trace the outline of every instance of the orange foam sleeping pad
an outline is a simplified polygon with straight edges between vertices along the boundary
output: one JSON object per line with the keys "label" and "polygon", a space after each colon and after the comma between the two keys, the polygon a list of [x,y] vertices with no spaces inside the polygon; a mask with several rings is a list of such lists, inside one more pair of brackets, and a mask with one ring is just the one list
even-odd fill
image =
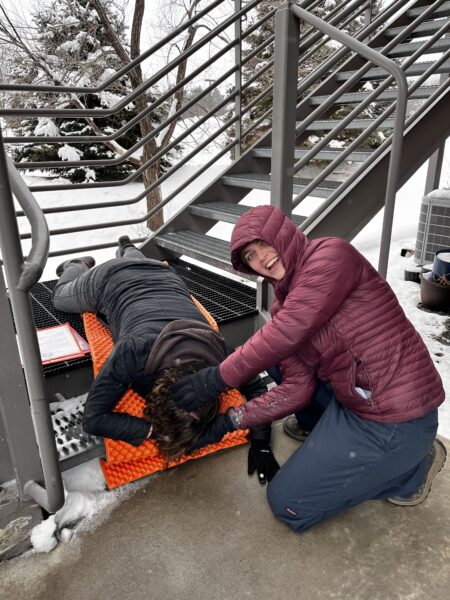
{"label": "orange foam sleeping pad", "polygon": [[[164,459],[159,453],[156,444],[151,440],[147,440],[137,447],[122,441],[118,441],[105,438],[106,460],[100,459],[101,466],[107,485],[111,489],[164,469]],[[113,342],[109,330],[102,326],[93,313],[84,313],[83,318],[86,335],[90,345],[95,377],[99,372],[113,348]],[[178,460],[169,462],[168,467],[172,467],[191,459],[196,459],[219,450],[246,443],[247,430],[239,430],[235,432],[226,434],[220,442],[212,444]],[[144,399],[130,388],[117,404],[114,410],[118,412],[125,412],[134,416],[142,417],[145,404]],[[229,406],[237,406],[244,402],[242,395],[236,390],[230,390],[220,395],[220,412],[224,412]],[[217,324],[212,317],[196,299],[192,298],[194,302],[214,329],[218,330]]]}

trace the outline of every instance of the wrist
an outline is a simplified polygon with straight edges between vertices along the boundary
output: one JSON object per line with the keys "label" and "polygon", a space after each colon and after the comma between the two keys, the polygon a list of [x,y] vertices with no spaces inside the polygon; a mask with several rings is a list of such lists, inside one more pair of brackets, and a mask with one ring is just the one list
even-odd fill
{"label": "wrist", "polygon": [[234,430],[241,428],[241,422],[242,416],[239,410],[239,407],[229,407],[231,408],[227,409],[226,414]]}

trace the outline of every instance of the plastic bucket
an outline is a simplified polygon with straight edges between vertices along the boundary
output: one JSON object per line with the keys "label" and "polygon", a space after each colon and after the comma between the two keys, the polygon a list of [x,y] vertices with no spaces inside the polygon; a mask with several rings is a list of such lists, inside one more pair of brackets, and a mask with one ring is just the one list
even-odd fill
{"label": "plastic bucket", "polygon": [[443,285],[450,286],[450,248],[444,248],[436,252],[432,270],[432,280],[436,283]]}

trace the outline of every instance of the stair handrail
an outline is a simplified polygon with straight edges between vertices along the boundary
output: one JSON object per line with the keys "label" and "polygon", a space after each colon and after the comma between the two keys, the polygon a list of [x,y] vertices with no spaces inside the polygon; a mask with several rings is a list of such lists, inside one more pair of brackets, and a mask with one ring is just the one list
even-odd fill
{"label": "stair handrail", "polygon": [[[317,108],[306,118],[296,130],[297,134],[299,133],[311,123],[321,114],[333,105],[338,98],[356,83],[371,69],[371,63],[367,63],[361,67]],[[347,115],[342,120],[340,124],[322,140],[311,149],[307,159],[310,160],[328,143],[331,133],[339,133],[354,117],[371,103],[393,80],[392,74],[378,87],[371,92],[366,99],[357,106]],[[406,37],[440,5],[446,0],[437,0],[425,10],[387,44],[381,49],[380,54],[383,55],[388,52]],[[404,71],[438,39],[446,33],[449,23],[447,22],[402,64],[402,70]],[[303,159],[293,165],[296,172],[305,165],[307,161]],[[302,199],[299,194],[295,200],[295,206]]]}
{"label": "stair handrail", "polygon": [[18,172],[9,156],[6,156],[6,162],[10,186],[15,196],[30,224],[32,245],[29,253],[22,265],[21,272],[17,285],[17,289],[24,292],[28,292],[39,280],[45,267],[49,252],[50,238],[48,226],[43,212],[33,195]]}
{"label": "stair handrail", "polygon": [[[142,198],[170,175],[174,172],[172,168],[169,172],[136,197],[132,199],[107,203],[99,203],[79,205],[72,206],[67,208],[71,210],[85,210],[89,208],[95,208],[107,206],[117,206],[130,204],[138,202]],[[172,193],[154,208],[141,217],[127,220],[128,221],[121,221],[121,225],[129,225],[141,222],[153,215],[175,197],[179,191],[179,189]],[[32,186],[33,191],[42,191],[48,189],[65,189],[66,186]],[[60,235],[73,232],[76,228],[64,228],[66,229],[52,230],[51,235]],[[216,156],[215,160],[224,155],[227,151],[233,147],[233,142],[231,142]],[[199,170],[195,173],[197,177],[215,162],[211,160]],[[68,249],[61,251],[53,252],[50,256],[63,255],[78,249]],[[44,209],[44,212],[61,212],[63,207]],[[99,249],[113,246],[113,244],[101,244],[91,248],[92,249]],[[112,227],[117,226],[117,222],[112,222],[108,223],[102,223],[102,227]],[[95,229],[95,226],[88,225],[81,228],[78,227],[77,230],[89,230]],[[93,187],[100,184],[84,184],[76,187]],[[189,159],[189,155],[185,160],[178,164],[176,168],[183,165]],[[121,185],[123,182],[110,182],[110,185]],[[236,119],[232,119],[225,125],[230,126]],[[189,179],[189,184],[195,179],[195,175]],[[209,112],[214,112],[219,107],[216,107]],[[371,27],[375,27],[378,23],[374,22]],[[241,112],[249,110],[250,105]],[[89,247],[84,247],[82,251],[90,249]],[[26,239],[27,235],[26,233],[21,238]],[[212,136],[217,138],[217,132]],[[175,141],[180,141],[180,137]],[[101,185],[106,185],[103,181]],[[149,165],[148,161],[145,166]],[[230,94],[230,97],[234,94]]]}
{"label": "stair handrail", "polygon": [[[359,135],[324,169],[293,199],[293,207],[297,206],[309,193],[316,185],[322,181],[338,166],[345,160],[347,156],[363,142],[365,138],[381,125],[395,109],[395,104],[391,104]],[[393,77],[389,76],[381,85],[374,90],[334,128],[303,157],[294,166],[294,172],[298,171],[317,155],[335,135],[344,129],[353,120],[354,116],[363,110],[381,94],[393,82]],[[402,64],[402,69],[406,70],[420,56],[438,39],[450,30],[450,21],[448,21]],[[442,56],[433,63],[408,89],[408,97],[447,60],[450,51],[446,51]],[[314,110],[296,131],[304,130],[316,115]],[[329,99],[335,97],[335,92],[319,108],[329,105]],[[342,183],[348,186],[353,180],[353,176]],[[430,103],[430,98],[422,104],[424,108]],[[337,191],[342,190],[340,185]],[[348,81],[354,80],[352,76]],[[301,226],[306,227],[305,222]]]}
{"label": "stair handrail", "polygon": [[[47,511],[54,512],[64,504],[64,493],[50,411],[48,396],[46,392],[39,347],[29,291],[39,278],[48,252],[49,238],[44,216],[36,202],[31,201],[30,194],[24,194],[22,185],[17,186],[17,177],[21,179],[11,162],[8,163],[0,131],[0,200],[2,204],[2,219],[0,219],[0,237],[4,267],[17,334],[18,343],[22,359],[36,438],[39,449],[44,480],[44,488],[39,482],[32,480],[26,482],[23,487],[23,491]],[[13,177],[12,182],[17,199],[22,205],[30,219],[35,237],[28,262],[23,263],[22,252],[10,183],[11,173]]]}
{"label": "stair handrail", "polygon": [[[150,112],[154,110],[178,89],[193,79],[196,75],[214,62],[238,42],[232,39],[227,45],[206,61],[197,69],[171,88],[170,92],[161,95],[144,110],[112,134],[104,136],[33,136],[33,142],[57,143],[62,142],[78,143],[112,141],[124,134]],[[64,109],[53,108],[55,109],[45,109],[47,116],[87,116],[85,111],[77,109],[70,109],[70,114]],[[271,13],[255,23],[242,33],[242,40],[267,20],[277,11],[274,9]],[[368,0],[355,0],[345,7],[339,5],[338,7],[344,16]],[[14,136],[3,138],[6,143],[30,142],[30,136]],[[242,59],[242,64],[248,62],[252,56],[269,44],[273,37],[273,35],[256,49]],[[170,63],[172,69],[189,57],[191,49],[182,53]],[[141,140],[120,157],[112,160],[116,162],[124,160],[122,156],[128,156],[143,144]],[[16,163],[17,168],[40,168],[43,163]],[[316,40],[309,40],[309,32],[301,45],[305,49],[309,48]],[[167,70],[167,65],[164,70],[157,73],[152,79],[152,84],[157,82]],[[0,114],[8,114],[17,115],[19,109],[2,109]],[[31,91],[36,87],[28,84],[19,84],[24,91]],[[235,19],[250,9],[252,5],[248,5],[235,15]],[[41,109],[25,109],[31,111],[38,116],[44,114]],[[62,166],[60,160],[58,166],[70,167],[76,164],[65,161]],[[207,94],[210,89],[208,88],[195,98],[199,99]],[[0,89],[4,88],[9,91],[15,89],[14,84],[11,88],[5,83]],[[145,142],[154,137],[154,132],[145,137]],[[261,69],[261,73],[271,66],[272,61],[268,61],[268,66]],[[79,93],[85,93],[86,88],[76,88]],[[250,85],[251,81],[243,84],[243,90]],[[88,164],[88,161],[80,161],[75,165]],[[102,116],[101,110],[97,110],[96,117]],[[202,38],[198,43],[203,44],[207,43]],[[169,124],[170,120],[165,120],[165,127]],[[105,160],[103,164],[115,164]],[[216,87],[218,83],[213,83],[210,88]],[[60,88],[56,86],[51,89],[55,91]],[[342,16],[338,13],[335,19]],[[233,73],[237,67],[233,67]],[[107,110],[112,111],[114,107]]]}
{"label": "stair handrail", "polygon": [[[130,199],[105,203],[97,203],[71,206],[66,208],[72,210],[77,210],[110,206],[117,206],[136,203],[157,185],[163,183],[161,178],[150,190],[150,187],[137,197]],[[177,195],[180,191],[179,189],[171,193],[169,197],[159,204],[157,209],[151,209],[153,210],[140,218],[127,220],[126,222],[120,221],[121,224],[133,224],[145,221],[150,216],[165,205]],[[33,186],[30,188],[34,191],[42,191],[50,189],[54,191],[67,188],[67,186],[55,186]],[[216,156],[215,160],[219,159],[222,156],[230,149],[235,146],[230,143],[218,154]],[[213,164],[214,160],[210,160],[207,164],[203,166],[200,170],[196,172],[196,176],[198,176]],[[51,253],[51,256],[60,255],[72,252],[77,249],[75,248]],[[44,213],[61,212],[62,207],[52,207],[44,210]],[[54,235],[68,233],[72,230],[61,229],[50,232]],[[91,248],[96,249],[108,247],[112,247],[114,245],[113,244],[101,244]],[[364,30],[366,36],[378,23],[373,22],[370,31],[366,27]],[[118,222],[117,221],[113,223],[101,224],[105,227],[110,227],[117,226]],[[100,184],[83,184],[80,186],[75,187],[95,187]],[[243,109],[242,113],[245,114],[245,111],[250,109],[254,101]],[[126,182],[126,180],[121,182],[111,182],[111,185],[120,185]],[[90,230],[96,228],[91,226],[87,226],[82,229]],[[26,239],[29,234],[24,234],[21,239]],[[228,121],[228,125],[229,125],[236,121],[232,120]],[[361,4],[365,4],[358,1],[354,6]],[[190,178],[191,183],[195,178],[195,176]],[[48,142],[54,138],[46,138]],[[33,141],[37,141],[38,138],[33,138]],[[100,185],[106,185],[103,181]],[[217,108],[216,106],[210,114]],[[165,125],[161,124],[161,129]],[[64,166],[69,166],[66,162]],[[173,174],[174,170],[171,170],[171,174]],[[145,166],[150,165],[147,162]],[[320,3],[316,2],[312,5]],[[178,142],[181,138],[177,138]],[[308,4],[306,1],[304,5]],[[185,160],[182,164],[185,164]]]}
{"label": "stair handrail", "polygon": [[[320,207],[311,213],[302,224],[301,228],[306,234],[312,230],[317,222],[324,213],[329,211],[332,207],[339,203],[341,196],[346,189],[363,175],[367,168],[372,164],[387,151],[391,144],[392,136],[388,136],[380,146],[376,148],[358,169],[324,200]],[[421,117],[424,112],[444,95],[450,87],[450,79],[446,79],[431,95],[413,114],[406,119],[404,131],[406,131]],[[450,57],[450,49],[431,66],[425,72],[410,88],[410,93],[412,93],[434,72],[435,68]],[[353,149],[360,143],[354,145],[354,141],[345,151]]]}
{"label": "stair handrail", "polygon": [[[297,98],[312,84],[328,72],[343,58],[349,53],[349,49],[344,47],[337,50],[333,53],[312,73],[305,78],[297,88]],[[404,0],[395,0],[392,4],[388,6],[373,19],[371,20],[370,24],[365,26],[356,34],[355,39],[362,40],[367,38],[378,26],[384,22],[399,10],[404,7]],[[243,132],[243,136],[247,135],[260,124],[259,123],[270,116],[272,109],[269,109],[262,115],[258,119],[255,123]],[[441,3],[446,0],[440,0]]]}
{"label": "stair handrail", "polygon": [[[402,68],[393,61],[356,39],[288,0],[287,6],[296,18],[304,20],[335,40],[388,71],[396,79],[398,94],[396,104],[396,111],[392,139],[391,154],[386,187],[385,202],[385,208],[380,246],[380,253],[378,269],[382,276],[386,278],[393,218],[398,175],[398,170],[400,163],[403,139],[403,132],[407,106],[408,92],[407,80]],[[282,197],[276,195],[279,189],[286,193],[287,185],[281,181],[292,165],[295,147],[295,138],[280,156],[281,160],[273,160],[272,171],[273,186],[270,191],[275,195],[270,201],[279,207],[286,202]],[[293,112],[291,105],[278,108],[275,94],[273,115],[274,113],[273,131],[284,124],[283,111],[287,110],[289,115]],[[293,175],[292,170],[289,178],[290,194],[289,199],[291,203],[293,184]],[[292,160],[289,164],[285,163],[292,155]],[[275,122],[275,115],[278,115],[279,122]],[[279,48],[279,52],[287,52]],[[292,76],[291,72],[286,76]],[[278,153],[274,152],[273,157]]]}

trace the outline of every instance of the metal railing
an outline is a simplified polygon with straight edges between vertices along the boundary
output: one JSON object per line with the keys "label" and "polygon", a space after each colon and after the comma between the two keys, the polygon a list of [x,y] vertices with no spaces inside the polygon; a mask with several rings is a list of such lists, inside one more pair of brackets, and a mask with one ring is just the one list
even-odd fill
{"label": "metal railing", "polygon": [[[342,85],[304,119],[296,129],[295,136],[291,135],[286,139],[285,133],[294,127],[294,115],[302,104],[294,106],[295,94],[292,83],[296,75],[296,67],[292,65],[277,86],[279,94],[274,103],[274,111],[278,120],[274,128],[274,135],[279,137],[274,141],[275,147],[283,148],[283,152],[273,153],[276,158],[272,165],[272,201],[288,213],[305,198],[329,175],[375,130],[380,127],[389,115],[396,109],[394,132],[383,145],[384,150],[388,143],[391,147],[390,164],[385,201],[385,209],[379,263],[379,272],[386,276],[397,180],[397,173],[400,160],[405,116],[408,97],[447,59],[448,51],[439,59],[408,89],[404,71],[429,49],[437,39],[443,37],[450,27],[448,21],[409,58],[400,66],[383,56],[396,45],[403,40],[422,22],[442,4],[441,0],[432,4],[379,52],[361,43],[357,38],[362,38],[376,26],[381,18],[387,19],[388,15],[384,13],[373,20],[370,25],[355,38],[351,37],[290,2],[278,11],[279,19],[285,21],[285,29],[288,22],[293,20],[292,14],[307,21],[332,38],[371,61],[359,69]],[[396,79],[398,94],[396,102],[384,110],[382,114],[367,126],[362,133],[307,185],[291,204],[294,174],[304,167],[363,111]],[[371,63],[382,66],[393,74],[361,102],[319,141],[298,161],[293,165],[295,140],[304,134],[309,125],[330,109],[341,95],[358,83],[371,67]],[[330,197],[305,220],[301,227],[306,233],[327,209],[351,184],[367,166],[367,162],[333,192]],[[320,78],[324,70],[341,59],[345,51],[341,49],[327,61],[329,65],[324,65],[297,89],[303,91]],[[290,49],[286,50],[288,36],[279,36],[279,54],[292,54],[297,42],[290,39]],[[445,89],[445,84],[420,107],[421,112]],[[282,121],[278,116],[291,114],[290,120]],[[401,3],[395,3],[390,8],[391,15]],[[276,73],[284,73],[282,64]],[[409,123],[420,115],[418,110]],[[290,86],[289,92],[285,92],[284,86]],[[309,95],[302,103],[309,102]],[[370,160],[375,160],[375,152]],[[299,25],[290,25],[295,29]]]}
{"label": "metal railing", "polygon": [[[208,148],[222,135],[228,134],[231,128],[239,128],[239,136],[231,139],[191,176],[162,200],[158,205],[133,218],[109,221],[101,224],[103,230],[119,226],[125,227],[144,223],[172,201],[191,183],[238,145],[237,155],[241,154],[241,141],[255,129],[255,124],[246,130],[242,128],[242,119],[266,96],[273,91],[271,87],[247,104],[242,103],[243,95],[253,83],[274,65],[268,60],[266,65],[251,78],[233,89],[215,106],[181,134],[175,137],[165,148],[158,151],[130,175],[119,181],[108,181],[78,184],[30,185],[31,192],[56,191],[71,189],[93,189],[123,186],[134,181],[150,168],[166,157],[168,153],[197,131],[221,110],[232,108],[232,116],[223,122],[192,151],[134,197],[116,201],[104,202],[75,203],[44,208],[44,214],[51,214],[80,211],[85,212],[100,208],[113,208],[136,205],[172,177],[202,149]],[[242,46],[248,37],[274,15],[275,9],[262,18],[258,19],[172,88],[166,92],[113,134],[104,136],[35,136],[31,138],[20,136],[9,136],[4,140],[9,143],[86,143],[111,141],[117,139],[151,112],[157,109],[180,88],[193,80],[233,48],[239,49],[237,64],[230,68],[202,91],[200,95],[181,107],[120,156],[112,159],[101,160],[22,162],[15,165],[20,169],[98,167],[123,163],[141,148],[146,143],[155,138],[188,110],[232,77],[255,56],[273,43],[273,35],[269,37],[251,52],[242,53]],[[115,110],[120,110],[128,102],[147,90],[168,73],[232,24],[241,25],[242,18],[249,14],[261,2],[253,0],[226,19],[192,48],[178,57],[147,81],[144,85],[114,107],[105,111],[70,109],[46,109],[0,110],[2,115],[46,115],[62,118],[66,116],[91,117],[108,116]],[[334,24],[346,26],[356,14],[360,14],[366,9],[367,1],[356,0],[337,7],[326,17]],[[65,86],[0,85],[0,90],[49,91],[56,93],[64,91],[81,94],[105,90],[106,82],[97,88],[76,88]],[[299,49],[308,55],[322,47],[325,42],[323,35],[311,28],[305,34]],[[49,256],[55,256],[100,249],[114,246],[115,242],[86,245],[82,247],[52,250]],[[51,228],[51,237],[64,235],[80,231],[95,231],[99,225],[90,223],[75,227]],[[122,77],[142,59],[137,59],[118,73]],[[316,1],[304,1],[303,5],[313,9],[323,2]],[[204,15],[204,11],[183,25],[183,30]],[[30,233],[21,233],[21,240],[30,239]],[[159,42],[151,50],[159,49],[163,42]],[[109,79],[107,83],[112,84],[118,76]],[[141,58],[148,58],[150,49]],[[169,38],[174,40],[175,32]],[[19,210],[17,216],[24,216]]]}
{"label": "metal railing", "polygon": [[[4,153],[0,132],[0,200],[2,204],[2,218],[0,222],[0,237],[2,254],[11,305],[16,327],[18,344],[20,349],[36,439],[39,449],[45,488],[36,480],[21,481],[20,472],[17,478],[24,492],[49,512],[55,512],[64,504],[64,493],[50,411],[48,394],[46,390],[31,302],[28,292],[39,279],[46,262],[49,244],[49,235],[47,225],[41,210],[9,158]],[[31,223],[33,234],[33,243],[31,251],[27,259],[23,261],[11,188]],[[17,401],[9,395],[1,398],[2,403]],[[31,443],[31,440],[18,440],[20,444]],[[8,440],[11,447],[15,445],[16,440]]]}

